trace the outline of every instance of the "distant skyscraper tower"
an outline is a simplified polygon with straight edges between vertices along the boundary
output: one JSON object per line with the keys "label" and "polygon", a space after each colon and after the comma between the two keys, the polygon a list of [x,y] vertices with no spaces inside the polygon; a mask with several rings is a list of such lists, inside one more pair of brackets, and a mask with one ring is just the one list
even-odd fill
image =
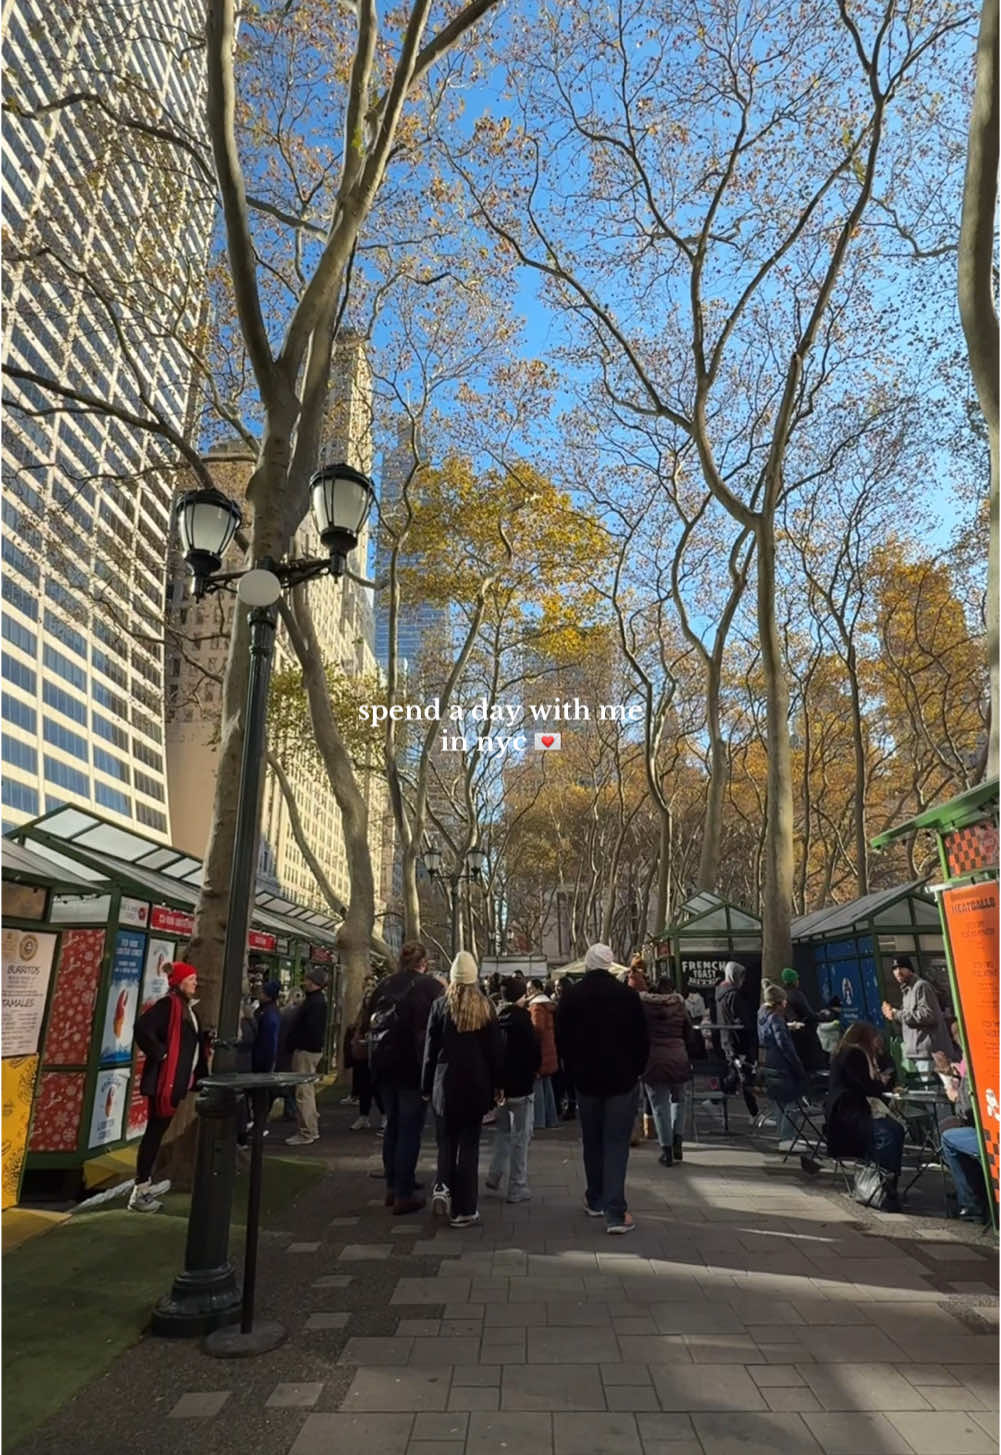
{"label": "distant skyscraper tower", "polygon": [[90,404],[105,401],[146,419],[155,413],[169,430],[186,433],[191,392],[191,361],[179,338],[198,321],[213,210],[212,191],[189,154],[112,123],[106,112],[86,101],[44,109],[61,98],[86,92],[108,97],[112,109],[182,133],[198,146],[203,112],[204,55],[192,39],[204,28],[204,0],[83,0],[78,4],[8,0],[2,19],[6,107],[3,166],[6,261],[3,285],[3,363],[75,392],[75,399],[41,388],[32,378],[6,376],[3,451],[3,821],[9,826],[65,801],[82,803],[167,838],[169,831],[164,744],[163,621],[170,505],[178,453],[168,440],[121,423]]}
{"label": "distant skyscraper tower", "polygon": [[[397,626],[398,656],[402,675],[402,664],[406,661],[408,674],[413,677],[430,642],[440,638],[447,632],[448,614],[443,608],[424,603],[402,605]],[[384,456],[380,487],[380,513],[384,520],[392,519],[413,465],[410,420],[402,420],[399,425],[396,447]],[[375,655],[384,670],[389,662],[389,622],[388,593],[384,593],[375,613]],[[378,531],[375,574],[378,581],[388,576],[393,541],[389,530],[383,527]],[[412,559],[404,556],[403,560],[412,563]]]}

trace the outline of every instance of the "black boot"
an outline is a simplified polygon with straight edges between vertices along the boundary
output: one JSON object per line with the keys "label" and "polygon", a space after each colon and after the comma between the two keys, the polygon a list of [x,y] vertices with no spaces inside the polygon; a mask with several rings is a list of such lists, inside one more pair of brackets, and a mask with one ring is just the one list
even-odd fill
{"label": "black boot", "polygon": [[898,1188],[898,1176],[895,1174],[885,1180],[885,1195],[882,1210],[889,1213],[898,1213],[902,1211]]}
{"label": "black boot", "polygon": [[674,1162],[680,1162],[683,1160],[683,1148],[682,1137],[676,1134],[673,1139],[672,1151]]}
{"label": "black boot", "polygon": [[660,1164],[668,1167],[673,1165],[674,1159],[673,1150],[671,1146],[666,1146],[661,1148],[661,1154],[659,1160]]}

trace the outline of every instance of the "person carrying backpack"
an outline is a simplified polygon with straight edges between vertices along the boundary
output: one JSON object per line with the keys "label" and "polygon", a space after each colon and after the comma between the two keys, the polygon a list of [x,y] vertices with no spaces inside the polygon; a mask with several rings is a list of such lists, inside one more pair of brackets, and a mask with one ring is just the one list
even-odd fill
{"label": "person carrying backpack", "polygon": [[419,1211],[426,1203],[418,1193],[415,1176],[426,1109],[421,1092],[421,1073],[428,1021],[433,1004],[445,992],[436,977],[425,973],[428,967],[427,952],[423,944],[413,941],[402,946],[399,970],[378,983],[369,1002],[366,1034],[371,1075],[386,1117],[382,1148],[386,1187],[386,1204],[397,1216]]}

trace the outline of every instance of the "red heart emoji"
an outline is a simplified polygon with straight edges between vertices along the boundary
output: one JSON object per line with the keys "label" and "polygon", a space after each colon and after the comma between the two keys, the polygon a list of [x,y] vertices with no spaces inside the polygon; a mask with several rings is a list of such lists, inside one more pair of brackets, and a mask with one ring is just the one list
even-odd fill
{"label": "red heart emoji", "polygon": [[552,745],[555,739],[553,735],[544,735],[541,739],[544,746],[548,748]]}

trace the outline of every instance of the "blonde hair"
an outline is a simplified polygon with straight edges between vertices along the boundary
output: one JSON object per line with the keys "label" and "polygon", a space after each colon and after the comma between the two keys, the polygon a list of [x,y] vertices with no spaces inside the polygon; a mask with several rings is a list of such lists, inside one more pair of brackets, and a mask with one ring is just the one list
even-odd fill
{"label": "blonde hair", "polygon": [[772,1009],[777,1009],[787,1004],[787,996],[782,987],[772,983],[766,983],[764,990],[762,1000],[765,1007]]}
{"label": "blonde hair", "polygon": [[496,1013],[493,1004],[477,985],[452,982],[446,990],[447,1011],[457,1030],[462,1033],[479,1031],[494,1018]]}

